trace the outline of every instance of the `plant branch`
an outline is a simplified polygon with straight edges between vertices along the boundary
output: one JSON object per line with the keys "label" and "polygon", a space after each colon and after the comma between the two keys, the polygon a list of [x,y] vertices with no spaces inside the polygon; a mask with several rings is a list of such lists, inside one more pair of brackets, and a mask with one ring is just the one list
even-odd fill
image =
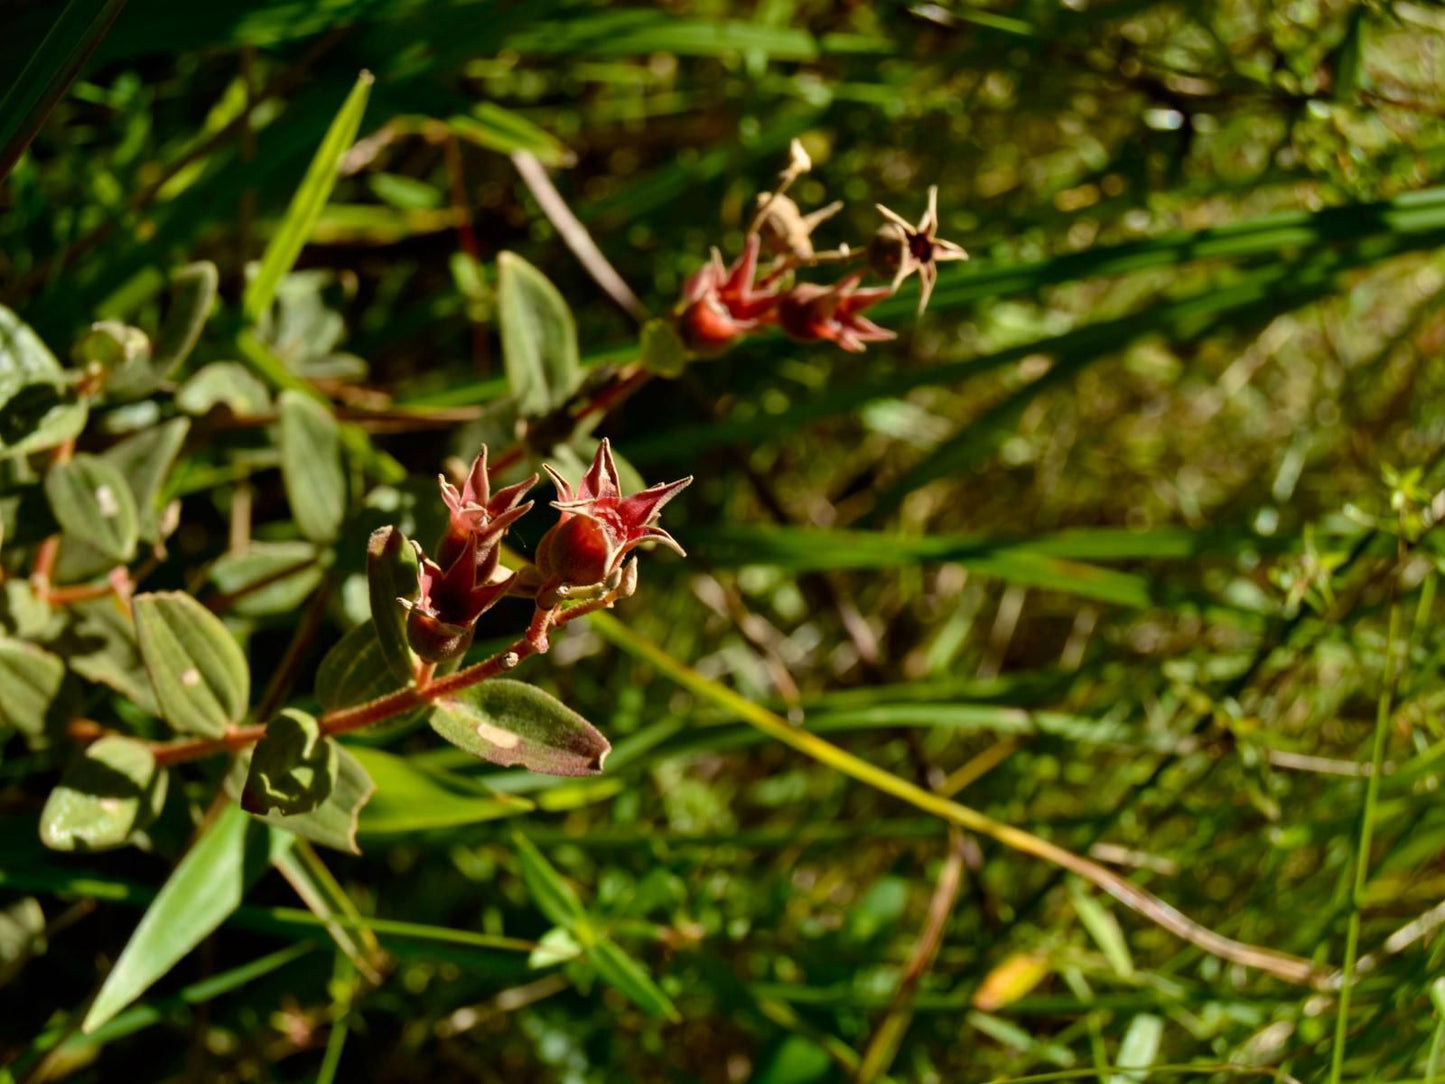
{"label": "plant branch", "polygon": [[791,725],[781,717],[679,662],[657,645],[613,620],[596,621],[597,631],[632,654],[647,661],[679,685],[713,703],[784,744],[855,779],[966,830],[978,834],[1082,877],[1147,919],[1210,954],[1242,966],[1258,969],[1294,983],[1316,983],[1324,976],[1308,961],[1288,954],[1235,941],[1206,928],[1161,899],[1101,865],[1042,838],[918,786],[843,749],[810,732]]}
{"label": "plant branch", "polygon": [[[321,733],[335,736],[364,728],[450,695],[514,669],[528,656],[545,653],[525,634],[507,648],[484,661],[439,679],[429,677],[424,686],[412,685],[365,703],[325,713],[319,719]],[[265,721],[232,729],[220,737],[152,744],[151,749],[159,766],[171,766],[226,753],[238,752],[260,741],[266,735]],[[558,627],[612,605],[618,596],[615,592],[575,607],[556,616],[549,625]],[[72,736],[84,742],[104,735],[100,728],[72,727]]]}

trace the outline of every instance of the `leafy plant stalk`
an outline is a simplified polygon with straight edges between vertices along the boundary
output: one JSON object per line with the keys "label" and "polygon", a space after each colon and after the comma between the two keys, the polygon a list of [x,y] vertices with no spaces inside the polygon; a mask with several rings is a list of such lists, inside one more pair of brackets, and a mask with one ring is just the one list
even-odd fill
{"label": "leafy plant stalk", "polygon": [[[524,635],[504,650],[481,662],[445,677],[416,684],[359,705],[326,713],[318,719],[323,735],[336,736],[368,727],[515,669],[526,657],[543,652],[533,640]],[[169,766],[241,750],[257,743],[266,735],[267,724],[260,723],[232,729],[219,738],[163,743],[152,746],[157,766]],[[614,604],[617,594],[610,593],[601,598],[579,605],[556,617],[552,623],[555,628]],[[99,736],[99,731],[89,727],[76,735],[87,739]]]}

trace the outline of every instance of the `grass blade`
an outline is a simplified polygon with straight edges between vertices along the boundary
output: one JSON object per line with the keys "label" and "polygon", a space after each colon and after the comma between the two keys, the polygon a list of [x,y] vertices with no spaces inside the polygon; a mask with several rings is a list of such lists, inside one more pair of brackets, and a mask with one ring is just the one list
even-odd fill
{"label": "grass blade", "polygon": [[70,0],[54,16],[43,38],[24,64],[8,69],[15,74],[0,94],[0,181],[8,174],[124,6],[125,0]]}
{"label": "grass blade", "polygon": [[291,845],[291,836],[254,827],[248,817],[237,806],[228,803],[179,863],[148,908],[85,1017],[83,1031],[93,1034],[159,979],[236,910],[250,884],[264,871],[276,852]]}
{"label": "grass blade", "polygon": [[335,185],[341,158],[355,141],[373,82],[371,73],[363,70],[327,131],[282,221],[269,243],[256,275],[248,285],[243,300],[244,311],[251,321],[259,320],[269,309],[282,278],[291,271],[303,247],[310,236]]}

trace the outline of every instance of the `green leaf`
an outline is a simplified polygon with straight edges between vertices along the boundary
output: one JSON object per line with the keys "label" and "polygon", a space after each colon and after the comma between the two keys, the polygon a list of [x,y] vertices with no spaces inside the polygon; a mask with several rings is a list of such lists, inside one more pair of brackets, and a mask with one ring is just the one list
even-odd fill
{"label": "green leaf", "polygon": [[587,956],[601,978],[626,996],[645,1011],[655,1016],[674,1021],[680,1020],[680,1015],[671,1001],[653,980],[642,965],[611,940],[604,937],[586,949]]}
{"label": "green leaf", "polygon": [[97,851],[122,846],[158,816],[165,799],[167,772],[158,769],[153,754],[143,742],[112,734],[93,743],[70,765],[58,786],[50,793],[40,819],[40,836],[46,847],[61,851]]}
{"label": "green leaf", "polygon": [[69,460],[53,464],[46,473],[44,485],[47,498],[57,521],[65,534],[90,546],[115,562],[126,563],[135,556],[140,526],[134,495],[122,472],[110,462],[90,454],[78,454]]}
{"label": "green leaf", "polygon": [[[991,539],[959,535],[911,535],[857,530],[739,526],[699,532],[688,540],[706,562],[714,567],[771,566],[797,572],[818,570],[892,568],[923,563],[957,562],[975,574],[1124,606],[1147,607],[1155,603],[1154,588],[1146,576],[1102,567],[1058,555],[1071,549],[1064,532],[1037,546],[1034,540]],[[1127,556],[1128,540],[1116,531],[1109,539],[1099,538],[1100,547],[1110,540],[1118,542]],[[1078,532],[1080,549],[1087,552],[1088,532]]]}
{"label": "green leaf", "polygon": [[[734,55],[755,50],[777,60],[811,61],[819,57],[819,42],[806,29],[749,22],[677,18],[671,11],[641,8],[578,12],[564,22],[538,22],[509,37],[508,45],[523,53],[623,56],[656,53],[709,57]],[[881,40],[864,39],[868,48],[886,50],[889,45]]]}
{"label": "green leaf", "polygon": [[1142,1071],[1127,1071],[1115,1073],[1109,1077],[1109,1084],[1142,1084],[1150,1075],[1147,1071],[1157,1058],[1165,1020],[1158,1016],[1146,1013],[1140,1013],[1131,1019],[1119,1049],[1115,1065],[1130,1070],[1137,1069]]}
{"label": "green leaf", "polygon": [[100,458],[118,469],[127,482],[134,499],[139,521],[139,538],[152,544],[158,541],[162,494],[167,479],[190,429],[190,420],[183,418],[173,418],[167,421],[129,437],[103,452]]}
{"label": "green leaf", "polygon": [[152,354],[151,342],[148,336],[138,328],[113,320],[95,322],[76,343],[71,352],[72,361],[81,369],[97,366],[107,374],[107,388],[111,387],[113,379],[129,370],[148,369]]}
{"label": "green leaf", "polygon": [[1334,54],[1335,76],[1332,97],[1339,102],[1352,102],[1359,92],[1363,70],[1363,63],[1368,25],[1366,21],[1367,9],[1366,5],[1358,5],[1350,14],[1346,34]]}
{"label": "green leaf", "polygon": [[216,301],[219,277],[217,266],[209,261],[200,261],[183,266],[172,278],[172,296],[169,310],[158,332],[155,344],[153,367],[157,375],[164,378],[172,378],[189,357],[199,339]]}
{"label": "green leaf", "polygon": [[[307,812],[291,815],[272,812],[256,818],[274,828],[345,853],[360,854],[357,837],[360,814],[375,793],[376,787],[366,769],[348,748],[337,745],[337,770],[331,791],[320,805]],[[249,753],[239,758],[228,781],[228,793],[241,794],[249,765]]]}
{"label": "green leaf", "polygon": [[345,517],[347,500],[347,480],[342,459],[340,430],[335,418],[324,405],[299,392],[288,390],[280,395],[280,448],[283,479],[293,515],[303,535],[319,544],[336,540]]}
{"label": "green leaf", "polygon": [[1069,886],[1071,902],[1080,920],[1107,960],[1117,976],[1123,979],[1131,979],[1135,973],[1132,957],[1122,929],[1113,913],[1086,891],[1081,882],[1071,879]]}
{"label": "green leaf", "polygon": [[553,927],[538,939],[536,948],[529,954],[528,963],[529,968],[538,969],[555,966],[576,958],[582,954],[582,947],[570,931],[561,927]]}
{"label": "green leaf", "polygon": [[564,298],[542,273],[515,253],[503,252],[498,257],[497,304],[505,369],[511,393],[524,417],[538,417],[566,402],[582,381],[574,319]]}
{"label": "green leaf", "polygon": [[551,775],[574,776],[599,774],[611,748],[605,737],[582,716],[537,687],[507,679],[492,679],[436,701],[428,723],[446,740],[476,757],[505,766],[521,765],[533,771]]}
{"label": "green leaf", "polygon": [[377,749],[353,746],[348,751],[353,754],[376,783],[376,795],[361,813],[359,832],[364,837],[385,837],[418,832],[444,830],[522,814],[534,808],[530,801],[513,797],[475,792],[464,780],[454,780],[443,773],[422,771],[404,759]]}
{"label": "green leaf", "polygon": [[10,309],[0,306],[0,458],[22,455],[54,447],[79,434],[86,422],[88,411],[86,403],[75,396],[66,375],[53,355],[31,328],[20,320]]}
{"label": "green leaf", "polygon": [[148,714],[159,715],[159,709],[144,667],[133,621],[118,599],[112,596],[78,603],[67,607],[72,620],[53,646],[67,661],[70,668],[87,680],[104,685],[116,691]]}
{"label": "green leaf", "polygon": [[392,673],[401,684],[408,684],[413,680],[417,663],[410,650],[406,632],[406,615],[397,599],[414,599],[418,591],[416,555],[396,526],[385,526],[374,531],[368,542],[368,584],[372,619],[383,655]]}
{"label": "green leaf", "polygon": [[24,897],[0,909],[0,987],[12,980],[28,960],[45,952],[47,946],[45,917],[39,902],[32,897]]}
{"label": "green leaf", "polygon": [[249,700],[249,672],[245,655],[220,619],[191,597],[178,591],[137,595],[132,602],[138,643],[162,716],[178,731],[216,738],[244,716]]}
{"label": "green leaf", "polygon": [[0,638],[0,727],[20,731],[32,746],[45,745],[50,732],[66,722],[62,692],[66,674],[65,664],[61,659],[35,645],[19,640]]}
{"label": "green leaf", "polygon": [[64,4],[47,5],[43,36],[37,41],[25,42],[24,64],[8,70],[0,84],[0,180],[8,174],[123,7],[125,0],[71,0]]}
{"label": "green leaf", "polygon": [[272,856],[292,844],[289,836],[260,828],[237,806],[228,803],[177,865],[146,912],[92,1004],[83,1023],[84,1032],[94,1032],[133,1001],[226,920],[240,904],[247,889],[269,866]]}
{"label": "green leaf", "polygon": [[318,559],[316,548],[310,542],[289,541],[273,543],[252,542],[244,551],[226,553],[210,567],[210,580],[223,595],[238,595],[226,609],[243,616],[263,616],[297,611],[316,590],[325,574]]}
{"label": "green leaf", "polygon": [[673,378],[681,374],[687,364],[687,349],[671,321],[655,317],[642,327],[639,346],[641,364],[648,370],[668,378]]}
{"label": "green leaf", "polygon": [[586,912],[576,892],[530,840],[517,831],[512,836],[523,880],[531,897],[543,914],[555,925],[574,933],[579,925],[587,922]]}
{"label": "green leaf", "polygon": [[355,141],[373,81],[371,72],[362,71],[325,135],[279,226],[269,242],[258,271],[248,284],[243,299],[243,309],[249,319],[256,322],[268,311],[283,277],[290,272],[315,226],[336,182],[341,159]]}
{"label": "green leaf", "polygon": [[554,137],[519,114],[490,102],[481,102],[473,107],[470,116],[452,116],[447,123],[451,131],[457,138],[494,151],[509,155],[518,151],[528,151],[545,165],[560,166],[571,164],[573,156],[566,146]]}
{"label": "green leaf", "polygon": [[178,408],[191,415],[202,416],[218,406],[224,406],[239,418],[254,417],[266,414],[272,408],[267,386],[240,362],[222,361],[204,366],[186,381],[177,392],[175,401]]}
{"label": "green leaf", "polygon": [[324,656],[318,668],[315,686],[316,696],[322,707],[328,711],[363,703],[399,689],[404,685],[391,670],[373,622],[369,620],[348,631]]}
{"label": "green leaf", "polygon": [[676,1009],[643,968],[609,938],[597,931],[575,891],[530,840],[519,832],[513,832],[513,840],[522,877],[532,899],[547,918],[581,945],[600,977],[650,1013],[670,1019],[679,1018]]}
{"label": "green leaf", "polygon": [[339,746],[323,734],[315,718],[296,709],[286,709],[268,724],[265,734],[253,752],[241,802],[243,809],[250,813],[263,814],[274,811],[289,816],[313,811],[325,801],[334,787],[339,769]]}

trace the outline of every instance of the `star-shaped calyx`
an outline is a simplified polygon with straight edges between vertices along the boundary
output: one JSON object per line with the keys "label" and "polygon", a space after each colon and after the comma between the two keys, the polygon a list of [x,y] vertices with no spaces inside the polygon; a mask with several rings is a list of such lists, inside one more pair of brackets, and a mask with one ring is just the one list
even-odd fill
{"label": "star-shaped calyx", "polygon": [[892,275],[892,290],[896,291],[906,278],[917,271],[920,283],[919,316],[925,311],[937,278],[937,263],[968,259],[968,254],[961,246],[938,237],[937,186],[929,186],[927,211],[915,226],[882,204],[875,205],[887,221],[878,229],[870,243],[868,253],[870,264],[874,271],[884,276]]}
{"label": "star-shaped calyx", "polygon": [[443,475],[438,476],[440,492],[449,514],[447,530],[437,548],[437,563],[444,568],[451,566],[463,549],[482,550],[489,541],[495,541],[533,506],[531,502],[520,504],[522,498],[539,480],[535,474],[523,481],[491,493],[486,449],[484,444],[459,489]]}
{"label": "star-shaped calyx", "polygon": [[893,293],[892,288],[858,289],[863,274],[856,271],[829,287],[807,282],[796,285],[780,300],[778,312],[779,324],[790,337],[801,342],[830,341],[851,352],[863,352],[868,342],[888,341],[896,337],[895,333],[878,325],[863,315],[864,310]]}
{"label": "star-shaped calyx", "polygon": [[608,440],[603,439],[584,478],[574,490],[551,466],[545,467],[556,486],[559,498],[553,504],[562,514],[558,522],[537,545],[536,564],[545,584],[570,588],[606,584],[620,577],[625,556],[640,545],[656,541],[683,555],[683,549],[667,531],[656,525],[663,507],[692,481],[691,477],[654,486],[625,498],[621,495],[619,478]]}

